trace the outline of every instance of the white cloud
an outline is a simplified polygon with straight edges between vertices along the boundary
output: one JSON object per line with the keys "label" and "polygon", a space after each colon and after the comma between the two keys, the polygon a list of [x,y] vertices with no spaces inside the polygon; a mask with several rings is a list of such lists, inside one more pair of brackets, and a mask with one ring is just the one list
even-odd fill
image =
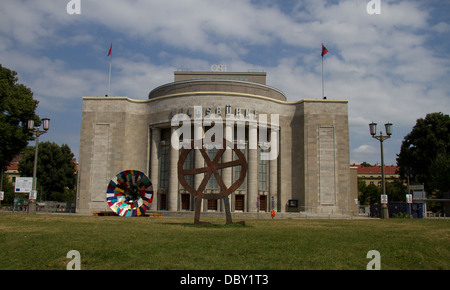
{"label": "white cloud", "polygon": [[[310,0],[300,1],[292,8],[283,6],[289,2],[237,0],[222,1],[214,0],[137,0],[81,1],[82,11],[81,15],[67,15],[66,10],[67,1],[40,0],[36,1],[2,0],[0,4],[0,64],[15,69],[40,100],[42,109],[72,110],[74,101],[85,95],[102,95],[106,94],[108,65],[106,42],[115,41],[111,93],[144,100],[153,88],[173,80],[173,71],[179,68],[207,71],[212,63],[226,62],[231,70],[261,69],[268,72],[268,84],[282,90],[291,101],[307,98],[321,98],[321,68],[320,45],[323,41],[330,52],[324,57],[325,80],[325,93],[329,99],[348,99],[352,159],[372,153],[364,142],[369,138],[368,125],[371,121],[382,123],[390,121],[403,132],[414,124],[416,119],[430,112],[448,110],[450,60],[442,46],[433,47],[430,40],[437,35],[442,38],[450,29],[450,24],[441,19],[434,23],[426,1],[399,1],[381,0],[381,15],[370,15],[366,13],[367,0],[318,1]],[[387,150],[393,157],[400,141],[396,141],[386,146],[397,146]],[[66,48],[86,48],[79,52],[63,53]]]}

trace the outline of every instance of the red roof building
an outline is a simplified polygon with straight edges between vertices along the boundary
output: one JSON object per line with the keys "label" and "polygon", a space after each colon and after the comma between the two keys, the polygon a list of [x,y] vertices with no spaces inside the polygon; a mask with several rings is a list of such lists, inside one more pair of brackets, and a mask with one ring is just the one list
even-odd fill
{"label": "red roof building", "polygon": [[[357,167],[357,175],[359,180],[365,181],[367,185],[372,184],[376,185],[381,186],[382,178],[382,170],[381,165],[368,166],[366,167],[359,164],[352,164],[351,167]],[[398,166],[392,165],[385,165],[385,178],[386,182],[390,182],[399,177],[398,170]]]}

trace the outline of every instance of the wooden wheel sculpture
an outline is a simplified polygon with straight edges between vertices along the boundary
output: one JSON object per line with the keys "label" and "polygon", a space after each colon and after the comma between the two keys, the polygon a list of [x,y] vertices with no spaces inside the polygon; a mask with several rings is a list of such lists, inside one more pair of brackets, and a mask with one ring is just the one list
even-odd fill
{"label": "wooden wheel sculpture", "polygon": [[[232,221],[228,196],[238,188],[244,181],[248,167],[246,159],[243,153],[231,142],[223,138],[223,149],[219,149],[215,157],[211,161],[205,148],[198,149],[206,164],[205,167],[190,169],[184,169],[184,163],[190,151],[195,149],[182,149],[180,155],[178,163],[178,178],[181,184],[188,192],[196,197],[195,206],[195,211],[194,224],[201,224],[200,219],[200,215],[201,199],[222,199],[223,197],[225,207],[227,224],[231,224]],[[236,166],[241,166],[240,175],[238,179],[229,187],[226,186],[220,174],[219,170],[230,167],[234,167]],[[220,193],[216,194],[205,194],[204,191],[209,180],[213,174],[216,179],[220,189]],[[191,186],[186,180],[185,175],[196,175],[198,174],[204,174],[203,179],[197,189]],[[219,162],[227,147],[234,151],[239,159],[227,162]],[[194,148],[194,141],[192,141],[191,148]]]}

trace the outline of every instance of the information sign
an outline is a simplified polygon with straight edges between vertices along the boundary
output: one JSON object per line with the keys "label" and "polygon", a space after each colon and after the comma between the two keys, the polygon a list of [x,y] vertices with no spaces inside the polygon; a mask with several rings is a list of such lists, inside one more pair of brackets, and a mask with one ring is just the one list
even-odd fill
{"label": "information sign", "polygon": [[31,177],[16,177],[15,184],[15,192],[19,192],[28,193],[32,190],[33,178]]}

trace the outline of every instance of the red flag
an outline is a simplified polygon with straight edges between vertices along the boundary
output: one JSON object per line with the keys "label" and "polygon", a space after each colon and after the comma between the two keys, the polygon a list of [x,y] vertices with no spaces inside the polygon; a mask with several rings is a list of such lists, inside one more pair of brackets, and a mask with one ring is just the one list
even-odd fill
{"label": "red flag", "polygon": [[321,56],[323,57],[327,52],[328,54],[328,51],[322,43],[322,51]]}
{"label": "red flag", "polygon": [[111,44],[108,55],[106,56],[110,56],[112,53],[112,42]]}

